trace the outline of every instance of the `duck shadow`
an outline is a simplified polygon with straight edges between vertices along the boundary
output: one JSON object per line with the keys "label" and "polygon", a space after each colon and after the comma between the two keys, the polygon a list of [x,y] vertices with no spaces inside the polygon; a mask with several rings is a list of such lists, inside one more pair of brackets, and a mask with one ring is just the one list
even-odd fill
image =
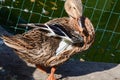
{"label": "duck shadow", "polygon": [[75,76],[73,77],[77,76],[80,76],[92,73],[101,71],[108,70],[112,68],[117,66],[117,64],[107,63],[92,62],[81,62],[78,60],[72,61],[74,60],[70,60],[66,62],[62,65],[60,67],[59,65],[57,72],[56,70],[56,74],[60,74],[63,76],[58,79],[61,79],[66,77],[70,77]]}
{"label": "duck shadow", "polygon": [[12,50],[12,49],[9,48],[3,44],[0,44],[0,80],[34,80],[33,77],[33,73],[35,70],[35,68],[33,67],[28,66],[25,62],[18,57]]}

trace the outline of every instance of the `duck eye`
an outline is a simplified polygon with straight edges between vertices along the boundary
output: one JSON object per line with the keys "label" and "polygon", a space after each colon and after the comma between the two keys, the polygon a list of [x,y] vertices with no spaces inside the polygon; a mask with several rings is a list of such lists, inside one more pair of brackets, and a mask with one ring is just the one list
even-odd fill
{"label": "duck eye", "polygon": [[76,9],[74,6],[73,9]]}

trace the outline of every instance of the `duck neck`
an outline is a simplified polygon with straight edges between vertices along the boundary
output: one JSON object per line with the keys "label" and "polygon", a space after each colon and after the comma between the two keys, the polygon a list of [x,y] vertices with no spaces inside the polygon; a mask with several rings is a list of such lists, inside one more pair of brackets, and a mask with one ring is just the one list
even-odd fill
{"label": "duck neck", "polygon": [[79,19],[78,18],[74,18],[70,17],[70,19],[69,24],[73,26],[70,26],[75,30],[81,32],[83,31],[82,26],[79,24],[81,23]]}

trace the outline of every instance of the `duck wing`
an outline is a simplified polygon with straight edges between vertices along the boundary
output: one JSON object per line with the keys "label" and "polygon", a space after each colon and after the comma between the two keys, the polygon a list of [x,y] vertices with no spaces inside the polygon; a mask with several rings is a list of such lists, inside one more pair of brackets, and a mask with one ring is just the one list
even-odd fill
{"label": "duck wing", "polygon": [[64,51],[69,49],[67,48],[71,49],[68,47],[72,44],[71,43],[66,41],[59,37],[49,36],[48,35],[49,31],[45,30],[46,29],[37,28],[33,28],[33,29],[28,31],[28,32],[22,34],[18,34],[14,36],[5,36],[7,35],[2,36],[2,38],[5,44],[10,47],[13,48],[16,53],[24,60],[34,64],[40,64],[46,66],[44,65],[49,65],[45,63],[47,62],[46,61],[53,57],[54,55],[54,57],[62,53]]}
{"label": "duck wing", "polygon": [[46,35],[49,36],[58,37],[66,40],[67,41],[72,42],[70,43],[74,42],[72,41],[70,33],[61,25],[59,24],[45,24],[33,23],[35,24],[31,23],[27,23],[29,24],[18,24],[21,26],[34,27],[32,28],[44,30],[50,32]]}

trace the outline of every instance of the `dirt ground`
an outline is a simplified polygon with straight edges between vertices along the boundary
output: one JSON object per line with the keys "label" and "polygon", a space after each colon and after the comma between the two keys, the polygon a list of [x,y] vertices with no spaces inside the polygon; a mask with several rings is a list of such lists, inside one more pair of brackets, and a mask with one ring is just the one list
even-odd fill
{"label": "dirt ground", "polygon": [[[120,66],[119,64],[105,63],[89,62],[83,62],[70,60],[68,61],[62,65],[58,67],[55,75],[58,80],[120,80]],[[26,63],[17,56],[11,49],[6,46],[5,45],[1,39],[0,40],[0,80],[46,80],[46,79],[49,74],[41,73],[40,70],[35,68],[35,66],[30,64]],[[0,34],[9,34],[4,29],[0,27]]]}

